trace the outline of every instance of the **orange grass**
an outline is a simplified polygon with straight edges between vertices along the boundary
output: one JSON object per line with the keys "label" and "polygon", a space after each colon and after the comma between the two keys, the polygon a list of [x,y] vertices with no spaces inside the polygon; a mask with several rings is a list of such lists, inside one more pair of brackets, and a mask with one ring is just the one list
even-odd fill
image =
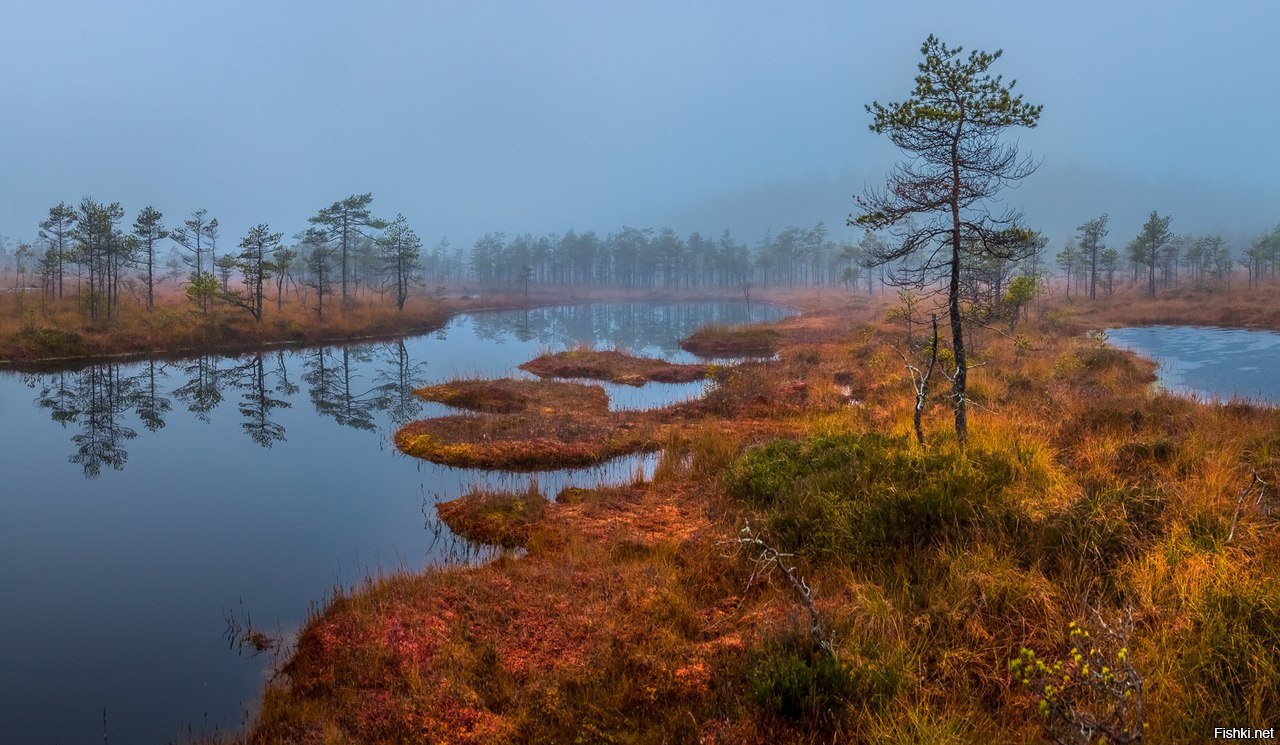
{"label": "orange grass", "polygon": [[551,354],[545,354],[521,365],[520,368],[543,378],[585,378],[637,386],[650,382],[677,383],[691,382],[708,378],[710,371],[706,365],[675,364],[658,359],[637,357],[614,350],[574,349]]}
{"label": "orange grass", "polygon": [[[1063,330],[1134,321],[1125,312],[1050,305],[1022,329],[1030,345],[976,329],[970,456],[956,451],[945,387],[939,380],[927,401],[925,425],[931,459],[968,459],[1008,470],[996,511],[989,494],[950,493],[967,515],[962,526],[902,523],[909,511],[892,518],[914,549],[862,551],[855,536],[840,535],[844,512],[867,495],[806,491],[822,474],[802,474],[779,485],[801,496],[794,504],[741,501],[719,475],[736,457],[773,438],[890,434],[927,484],[930,459],[918,458],[910,435],[913,398],[900,357],[901,335],[882,326],[883,307],[861,304],[816,311],[778,323],[778,360],[726,369],[705,399],[647,415],[645,440],[665,450],[661,478],[650,484],[568,491],[533,519],[517,521],[527,554],[485,564],[397,576],[340,594],[305,627],[296,652],[269,689],[248,742],[492,742],[505,741],[734,742],[1041,742],[1045,732],[1035,701],[1009,674],[1008,663],[1024,645],[1048,656],[1065,654],[1067,623],[1132,607],[1136,623],[1130,651],[1144,681],[1150,742],[1202,741],[1225,720],[1270,727],[1280,701],[1280,545],[1275,500],[1245,503],[1234,540],[1226,541],[1239,490],[1253,468],[1271,485],[1280,484],[1280,411],[1237,403],[1217,407],[1161,393],[1152,386],[1152,363]],[[808,699],[785,678],[811,664],[789,650],[807,622],[789,587],[776,576],[747,582],[755,567],[732,544],[745,519],[762,530],[792,510],[829,509],[812,534],[784,547],[811,585],[847,680],[834,697]],[[457,447],[502,430],[502,415],[458,424]],[[778,703],[793,694],[821,704],[815,716],[796,717]],[[618,437],[618,422],[603,421],[574,441]],[[858,557],[811,548],[818,539],[854,547]],[[820,468],[860,470],[875,465],[845,458]],[[1195,317],[1189,304],[1178,321],[1213,320],[1216,308]],[[881,491],[909,508],[917,494]],[[491,509],[476,499],[471,520]],[[527,443],[528,423],[513,440]]]}
{"label": "orange grass", "polygon": [[511,413],[527,411],[546,413],[569,412],[602,413],[608,410],[608,396],[601,387],[559,382],[508,379],[490,380],[456,380],[419,389],[414,393],[425,400],[439,402],[452,407],[487,413]]}
{"label": "orange grass", "polygon": [[780,336],[775,329],[766,325],[750,325],[733,327],[718,325],[711,325],[699,329],[679,343],[682,349],[702,357],[716,358],[752,356],[756,357],[773,355],[777,350]]}

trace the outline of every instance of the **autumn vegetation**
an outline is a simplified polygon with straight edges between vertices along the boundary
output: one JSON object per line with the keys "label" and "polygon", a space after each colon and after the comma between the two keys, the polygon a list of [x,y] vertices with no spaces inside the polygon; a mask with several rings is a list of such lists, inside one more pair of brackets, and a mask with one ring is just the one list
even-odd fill
{"label": "autumn vegetation", "polygon": [[[267,692],[249,742],[703,741],[708,742],[1035,742],[1064,732],[1059,707],[1136,727],[1152,742],[1195,740],[1224,721],[1262,722],[1280,706],[1280,558],[1271,493],[1237,500],[1252,475],[1276,484],[1280,412],[1245,402],[1203,402],[1155,389],[1152,363],[1111,347],[1087,329],[1129,321],[1126,302],[1067,302],[1038,302],[1017,341],[995,329],[973,328],[972,424],[966,448],[957,447],[945,391],[931,393],[925,410],[926,446],[912,437],[913,392],[899,353],[906,341],[888,302],[814,302],[806,314],[777,323],[778,358],[729,368],[704,400],[655,413],[662,425],[645,439],[663,454],[652,481],[570,489],[549,500],[534,488],[510,493],[476,492],[437,507],[444,521],[471,540],[522,549],[487,563],[383,577],[338,592],[305,628]],[[832,652],[814,646],[804,605],[778,570],[766,574],[740,539],[744,526],[788,555],[809,586]],[[1165,301],[1188,321],[1206,305],[1185,297]],[[1240,299],[1263,318],[1272,294],[1262,289]],[[1132,625],[1120,647],[1098,627],[1119,628],[1126,616]],[[1136,687],[1143,703],[1140,722],[1122,692]],[[1060,677],[1037,678],[1036,660]],[[1112,661],[1101,674],[1087,661]]]}
{"label": "autumn vegetation", "polygon": [[[227,306],[205,313],[166,292],[157,294],[157,306],[151,311],[135,308],[121,309],[111,324],[85,324],[73,305],[49,303],[42,311],[30,307],[22,313],[0,313],[0,365],[37,366],[124,356],[156,355],[161,357],[204,352],[236,352],[282,345],[301,346],[346,340],[376,338],[425,332],[439,328],[454,314],[481,303],[420,298],[410,300],[403,311],[380,304],[365,305],[322,317],[292,302],[260,323],[244,312]],[[512,307],[525,301],[512,296],[505,298],[488,298],[484,306]]]}
{"label": "autumn vegetation", "polygon": [[648,382],[679,383],[692,382],[708,378],[712,371],[707,365],[679,364],[658,359],[637,357],[618,350],[573,349],[542,355],[521,365],[521,369],[543,378],[584,378],[638,386]]}
{"label": "autumn vegetation", "polygon": [[777,349],[779,335],[774,329],[760,325],[753,325],[734,327],[719,325],[714,325],[700,328],[681,342],[681,348],[699,356],[708,358],[765,357],[772,355]]}
{"label": "autumn vegetation", "polygon": [[[531,283],[608,284],[625,290],[714,291],[779,298],[777,286],[806,286],[798,315],[773,324],[702,328],[680,343],[696,356],[754,358],[734,364],[678,365],[604,349],[547,353],[521,366],[541,379],[459,380],[419,389],[418,396],[461,411],[405,424],[393,436],[400,452],[446,466],[524,472],[586,466],[637,453],[661,453],[652,477],[560,491],[475,489],[435,508],[457,537],[500,550],[495,560],[379,576],[335,592],[300,632],[288,660],[274,672],[246,743],[496,742],[1188,742],[1225,725],[1269,726],[1280,707],[1280,548],[1275,490],[1280,487],[1280,409],[1247,401],[1203,401],[1158,389],[1152,362],[1106,344],[1107,326],[1179,322],[1279,329],[1280,229],[1234,255],[1221,238],[1174,234],[1171,216],[1153,211],[1123,254],[1106,246],[1108,216],[1089,218],[1056,256],[1062,280],[1049,277],[1046,238],[999,208],[1001,190],[1032,175],[1038,162],[1002,138],[1009,127],[1036,127],[1042,111],[990,70],[1002,53],[963,52],[929,36],[910,97],[869,107],[873,131],[888,136],[905,156],[884,187],[864,191],[848,224],[868,230],[859,244],[834,245],[821,225],[768,238],[754,252],[733,240],[625,228],[614,235],[482,236],[468,258],[437,251],[438,264],[528,304]],[[150,262],[144,302],[122,303],[122,279],[159,238],[157,216],[140,215],[130,243],[114,230],[119,205],[58,206],[43,229],[47,257],[77,261],[90,288],[64,300],[62,264],[45,263],[39,306],[0,316],[0,357],[12,361],[305,342],[433,328],[467,305],[411,295],[420,247],[406,224],[373,218],[366,193],[321,210],[286,263],[280,236],[259,225],[241,242],[236,290],[204,268],[201,240],[215,235],[198,211],[173,240],[195,257],[184,307],[155,298]],[[602,386],[563,379],[635,384],[708,380],[703,397],[649,411],[612,411]],[[393,279],[361,291],[359,251],[377,244]],[[281,283],[271,312],[270,282],[296,270],[312,291],[287,310]],[[901,292],[852,294],[878,272]]]}

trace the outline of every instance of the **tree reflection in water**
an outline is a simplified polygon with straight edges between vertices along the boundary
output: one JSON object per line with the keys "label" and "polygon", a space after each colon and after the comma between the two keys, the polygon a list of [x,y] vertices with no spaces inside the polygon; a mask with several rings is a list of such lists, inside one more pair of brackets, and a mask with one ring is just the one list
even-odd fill
{"label": "tree reflection in water", "polygon": [[382,392],[376,387],[364,387],[362,376],[356,366],[370,361],[372,353],[369,347],[344,346],[337,348],[322,348],[305,352],[303,380],[308,384],[310,398],[317,412],[332,419],[342,425],[356,429],[372,431],[377,430],[374,415],[381,407]]}
{"label": "tree reflection in water", "polygon": [[[319,415],[356,430],[377,432],[380,427],[397,426],[420,416],[424,406],[413,391],[427,382],[427,361],[414,360],[415,340],[395,340],[389,342],[250,354],[235,358],[203,355],[175,362],[102,363],[79,370],[25,375],[22,382],[37,392],[36,403],[54,422],[74,431],[69,461],[79,465],[86,478],[96,478],[107,468],[121,471],[129,458],[124,445],[143,429],[158,433],[179,406],[202,423],[212,424],[228,391],[234,392],[241,430],[258,446],[268,449],[287,440],[281,411],[300,408],[307,399]],[[774,308],[747,314],[740,303],[680,303],[663,305],[623,304],[586,304],[471,315],[465,318],[464,343],[535,343],[555,348],[582,344],[615,346],[646,354],[678,353],[678,341],[702,323],[737,323],[786,315]],[[444,359],[445,364],[455,364],[478,349],[472,345]],[[435,341],[446,341],[446,329],[434,333]]]}
{"label": "tree reflection in water", "polygon": [[378,355],[381,365],[376,374],[376,379],[381,382],[379,389],[381,393],[381,406],[394,424],[400,425],[417,418],[422,409],[422,402],[414,393],[415,388],[421,384],[425,377],[426,362],[412,362],[403,339],[379,345]]}
{"label": "tree reflection in water", "polygon": [[178,365],[187,382],[173,391],[175,397],[187,404],[187,409],[204,422],[210,422],[210,413],[222,402],[219,362],[222,358],[209,355],[204,355]]}
{"label": "tree reflection in water", "polygon": [[291,408],[292,404],[287,400],[273,397],[277,392],[281,395],[288,395],[296,391],[297,387],[288,381],[283,356],[268,372],[263,353],[256,353],[241,361],[226,372],[232,386],[244,392],[237,408],[245,420],[240,425],[253,441],[261,447],[270,448],[274,443],[285,441],[285,427],[271,418],[273,412],[278,409]]}
{"label": "tree reflection in water", "polygon": [[[78,430],[71,438],[76,448],[67,460],[80,466],[86,478],[97,478],[105,466],[121,471],[129,458],[123,442],[137,437],[137,432],[124,421],[125,412],[137,407],[145,391],[138,383],[142,376],[122,377],[119,363],[90,366],[80,371],[55,373],[44,379],[37,396],[37,404],[50,412],[52,419],[64,426],[75,426]],[[147,413],[155,415],[161,427],[164,421],[153,411],[159,407],[158,396]]]}

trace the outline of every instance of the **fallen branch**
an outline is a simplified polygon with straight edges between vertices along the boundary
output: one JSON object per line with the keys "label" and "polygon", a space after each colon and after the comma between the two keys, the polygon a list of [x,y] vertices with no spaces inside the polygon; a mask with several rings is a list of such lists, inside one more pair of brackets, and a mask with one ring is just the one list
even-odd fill
{"label": "fallen branch", "polygon": [[1261,503],[1265,492],[1266,482],[1262,480],[1254,469],[1252,473],[1249,483],[1244,487],[1239,492],[1231,526],[1226,542],[1230,543],[1233,539],[1244,504],[1245,499],[1256,485],[1258,489],[1256,503]]}
{"label": "fallen branch", "polygon": [[810,621],[810,633],[815,647],[835,658],[835,651],[823,628],[820,616],[814,602],[814,591],[798,573],[796,566],[788,564],[785,559],[795,558],[793,554],[782,553],[770,546],[757,536],[748,523],[741,531],[737,542],[741,547],[759,550],[759,554],[753,559],[756,567],[748,581],[748,587],[761,577],[767,577],[779,569],[787,579],[800,602],[807,610]]}

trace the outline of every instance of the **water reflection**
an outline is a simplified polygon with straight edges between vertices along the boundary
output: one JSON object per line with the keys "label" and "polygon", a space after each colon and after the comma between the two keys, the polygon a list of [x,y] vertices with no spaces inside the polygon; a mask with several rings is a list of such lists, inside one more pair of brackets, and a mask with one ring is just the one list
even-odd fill
{"label": "water reflection", "polygon": [[375,378],[382,383],[379,388],[384,398],[384,408],[393,423],[400,425],[418,418],[424,405],[412,392],[425,377],[426,362],[413,362],[403,339],[379,347],[381,358]]}
{"label": "water reflection", "polygon": [[374,416],[383,406],[384,397],[375,385],[365,382],[365,376],[361,371],[374,357],[369,347],[343,347],[338,348],[321,348],[306,353],[303,379],[309,386],[309,395],[317,413],[332,419],[341,425],[361,430],[373,431],[377,429]]}
{"label": "water reflection", "polygon": [[156,395],[154,385],[143,386],[139,383],[144,380],[154,381],[154,366],[137,376],[123,376],[119,364],[95,366],[75,373],[57,373],[44,380],[34,380],[27,384],[39,388],[37,405],[49,411],[52,419],[63,426],[77,428],[71,439],[75,448],[68,461],[80,466],[85,478],[99,477],[104,466],[121,471],[129,457],[122,443],[138,436],[137,432],[124,421],[125,413],[133,407],[152,432],[163,426],[162,413],[169,403],[163,397]]}
{"label": "water reflection", "polygon": [[222,397],[219,364],[223,358],[211,355],[203,355],[184,363],[179,363],[178,370],[185,382],[173,392],[177,399],[187,404],[187,409],[203,422],[210,422],[210,413],[222,402]]}
{"label": "water reflection", "polygon": [[[243,703],[256,701],[262,685],[261,670],[228,653],[221,636],[225,611],[244,604],[263,625],[297,628],[308,606],[336,584],[352,584],[384,567],[414,569],[446,559],[431,534],[441,530],[429,505],[427,532],[421,518],[424,497],[451,498],[476,483],[525,489],[529,477],[449,469],[393,453],[390,434],[403,421],[445,411],[413,397],[414,388],[460,375],[521,375],[516,367],[542,351],[587,343],[692,360],[677,350],[678,340],[704,322],[738,323],[783,315],[783,311],[731,303],[697,303],[681,306],[609,305],[498,312],[457,318],[439,333],[379,343],[222,357],[209,355],[168,362],[106,363],[83,369],[21,376],[0,371],[0,563],[0,597],[23,612],[0,616],[0,733],[14,742],[81,742],[102,736],[102,709],[110,710],[112,741],[157,742],[173,741],[188,722],[235,726]],[[543,492],[652,473],[654,457],[615,460],[595,470],[539,474]],[[696,393],[700,386],[610,387],[611,405],[651,407]]]}
{"label": "water reflection", "polygon": [[157,385],[157,362],[150,360],[146,364],[144,372],[140,374],[138,401],[136,409],[139,417],[147,429],[153,433],[165,426],[164,416],[172,409],[172,403],[169,398],[161,394]]}
{"label": "water reflection", "polygon": [[[75,429],[69,461],[80,466],[86,479],[100,476],[104,469],[123,470],[129,459],[125,444],[138,437],[138,426],[154,433],[164,428],[176,402],[198,421],[209,425],[229,394],[235,396],[241,431],[264,449],[286,441],[288,433],[279,412],[294,408],[302,391],[317,414],[344,427],[371,432],[420,417],[425,406],[412,392],[426,381],[427,361],[415,358],[410,344],[446,340],[448,327],[427,338],[257,353],[232,358],[206,354],[175,362],[100,363],[77,371],[27,375],[27,385],[38,390],[36,402],[59,425]],[[569,347],[602,343],[646,354],[681,358],[678,341],[692,329],[706,323],[741,323],[752,317],[733,304],[688,303],[667,305],[622,304],[600,305],[587,304],[466,316],[467,337],[488,345],[505,345],[514,339],[523,346]],[[620,391],[610,390],[616,405],[643,406],[648,392]],[[670,389],[686,396],[698,393],[697,385]],[[781,316],[778,309],[762,309],[758,318]],[[528,351],[510,367],[531,356]]]}
{"label": "water reflection", "polygon": [[292,408],[301,388],[295,381],[299,357],[306,394],[317,413],[347,427],[367,431],[378,430],[377,414],[386,412],[391,423],[400,424],[417,417],[423,407],[412,391],[420,384],[425,363],[413,361],[403,340],[377,344],[289,352],[255,353],[232,359],[206,354],[183,362],[101,363],[76,371],[26,375],[26,385],[37,390],[36,404],[56,423],[76,430],[70,439],[76,448],[68,460],[81,466],[86,478],[98,477],[105,468],[121,471],[129,459],[124,443],[139,436],[133,422],[154,433],[164,428],[176,399],[199,422],[209,423],[229,392],[235,391],[241,429],[256,444],[267,449],[286,440],[287,432],[277,412]]}
{"label": "water reflection", "polygon": [[264,448],[270,448],[275,442],[285,441],[285,427],[272,419],[273,411],[290,408],[292,404],[287,400],[273,397],[276,395],[290,395],[297,392],[297,387],[288,380],[288,373],[283,356],[279,356],[269,372],[266,366],[263,353],[256,353],[246,361],[236,365],[227,372],[231,385],[244,392],[237,408],[244,419],[240,426],[255,443]]}
{"label": "water reflection", "polygon": [[511,315],[502,313],[476,315],[472,321],[478,338],[494,341],[513,335],[521,341],[535,341],[545,345],[591,345],[602,339],[610,340],[612,345],[629,350],[667,355],[679,353],[679,340],[699,326],[712,323],[739,324],[751,320],[773,319],[783,315],[778,308],[757,305],[753,310],[736,303],[678,303],[651,305],[640,303],[623,304],[585,304],[518,311],[513,328]]}

